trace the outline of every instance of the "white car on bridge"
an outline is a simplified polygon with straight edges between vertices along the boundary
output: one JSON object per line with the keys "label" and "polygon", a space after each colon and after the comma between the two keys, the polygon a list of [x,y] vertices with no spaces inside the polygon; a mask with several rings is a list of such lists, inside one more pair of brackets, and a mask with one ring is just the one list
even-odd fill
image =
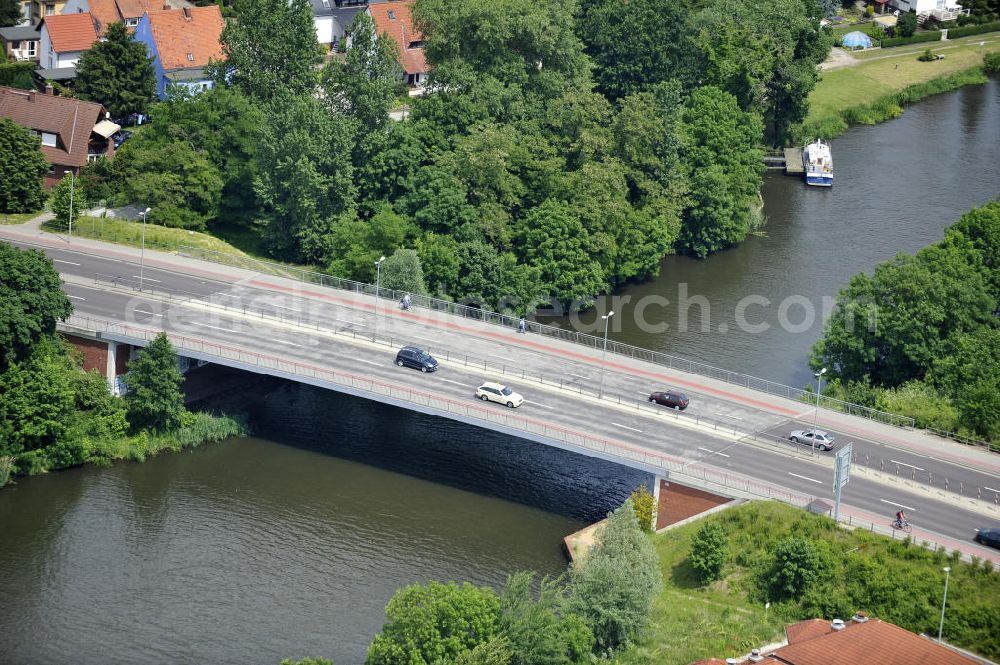
{"label": "white car on bridge", "polygon": [[510,408],[515,408],[520,406],[524,401],[524,397],[515,392],[509,387],[498,383],[486,382],[477,388],[476,392],[476,396],[483,401],[494,401],[504,404]]}

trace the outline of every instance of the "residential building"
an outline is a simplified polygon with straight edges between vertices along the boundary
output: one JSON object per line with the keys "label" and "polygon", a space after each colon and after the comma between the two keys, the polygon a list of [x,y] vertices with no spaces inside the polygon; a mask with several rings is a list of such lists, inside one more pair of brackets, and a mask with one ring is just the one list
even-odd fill
{"label": "residential building", "polygon": [[962,5],[957,3],[953,0],[889,0],[891,5],[902,13],[913,11],[919,16],[924,15],[933,16],[938,19],[944,21],[956,19],[962,13],[968,13],[969,9],[963,9]]}
{"label": "residential building", "polygon": [[6,53],[9,61],[39,61],[40,31],[36,28],[29,26],[0,27],[0,44]]}
{"label": "residential building", "polygon": [[194,6],[186,0],[67,0],[65,8],[62,13],[66,14],[77,13],[91,13],[99,36],[103,36],[109,24],[116,22],[123,22],[130,27],[136,27],[144,14],[149,11],[158,11],[168,9],[180,9]]}
{"label": "residential building", "polygon": [[39,64],[41,69],[51,69],[74,68],[80,57],[99,39],[90,14],[70,14],[44,17],[40,25],[40,43]]}
{"label": "residential building", "polygon": [[146,12],[136,28],[135,39],[145,44],[154,61],[157,83],[157,94],[162,100],[171,86],[185,86],[193,93],[211,88],[213,83],[204,70],[210,61],[223,59],[220,37],[224,24],[218,5],[174,10]]}
{"label": "residential building", "polygon": [[314,15],[314,22],[319,43],[329,45],[332,50],[338,50],[341,39],[345,39],[356,15],[367,10],[368,0],[310,0]]}
{"label": "residential building", "polygon": [[17,124],[30,130],[41,138],[41,151],[50,165],[50,171],[45,177],[45,187],[51,187],[62,179],[67,171],[78,174],[81,167],[101,156],[112,158],[114,154],[114,143],[111,137],[121,127],[107,119],[107,113],[102,105],[73,98],[54,96],[51,86],[43,93],[0,86],[0,117],[9,117]]}
{"label": "residential building", "polygon": [[722,660],[715,658],[696,662],[691,665],[907,665],[922,664],[947,665],[981,665],[981,661],[947,645],[906,630],[894,624],[875,619],[870,620],[864,612],[859,612],[850,621],[814,619],[791,624],[786,627],[786,644],[767,652],[755,650],[747,657]]}
{"label": "residential building", "polygon": [[418,87],[423,86],[426,82],[429,69],[424,55],[422,34],[415,30],[410,10],[414,0],[404,0],[369,4],[368,10],[375,24],[378,35],[387,34],[396,41],[400,51],[399,61],[402,69],[402,76],[408,85]]}
{"label": "residential building", "polygon": [[22,24],[31,25],[37,25],[40,20],[46,17],[61,14],[66,4],[67,0],[22,0]]}

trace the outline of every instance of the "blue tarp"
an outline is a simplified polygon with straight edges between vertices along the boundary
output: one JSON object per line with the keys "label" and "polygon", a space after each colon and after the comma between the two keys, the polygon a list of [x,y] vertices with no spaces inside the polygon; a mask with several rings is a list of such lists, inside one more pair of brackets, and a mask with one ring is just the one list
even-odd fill
{"label": "blue tarp", "polygon": [[864,48],[868,48],[872,47],[873,43],[870,37],[862,31],[854,31],[845,35],[842,40],[843,46],[851,48],[861,47]]}

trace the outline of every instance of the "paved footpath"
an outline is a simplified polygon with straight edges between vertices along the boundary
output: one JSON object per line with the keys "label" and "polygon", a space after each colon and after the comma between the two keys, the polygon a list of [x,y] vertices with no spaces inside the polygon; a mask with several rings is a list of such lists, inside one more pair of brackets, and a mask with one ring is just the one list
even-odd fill
{"label": "paved footpath", "polygon": [[[617,373],[646,378],[653,382],[666,383],[787,419],[812,419],[813,408],[806,404],[719,380],[609,353],[603,364],[600,350],[538,334],[515,335],[511,329],[459,316],[418,308],[403,312],[383,298],[378,316],[383,329],[390,330],[417,325],[423,328],[458,334],[449,337],[449,346],[462,345],[469,355],[481,355],[483,341],[502,342],[508,349],[525,352],[525,362],[530,368],[531,358],[545,355],[553,359],[588,365],[598,372],[603,366],[610,376]],[[375,313],[376,302],[373,296],[306,283],[295,280],[153,250],[145,250],[145,267],[176,272],[184,276],[224,282],[344,307],[368,314]],[[919,430],[899,428],[821,407],[817,424],[822,428],[881,443],[1000,477],[1000,455],[981,448],[960,444]],[[42,231],[36,221],[20,225],[0,226],[0,237],[35,244],[47,248],[75,251],[120,261],[139,262],[139,248],[80,238],[68,239],[64,236]]]}

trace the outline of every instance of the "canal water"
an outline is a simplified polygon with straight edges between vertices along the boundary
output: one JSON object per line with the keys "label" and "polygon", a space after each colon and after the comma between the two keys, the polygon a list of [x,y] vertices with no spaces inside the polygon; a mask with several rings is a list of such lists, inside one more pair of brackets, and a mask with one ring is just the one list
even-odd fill
{"label": "canal water", "polygon": [[[646,478],[631,471],[485,431],[307,387],[277,384],[251,405],[259,436],[105,469],[86,468],[22,480],[0,492],[0,663],[277,663],[281,658],[320,654],[342,665],[362,663],[368,643],[384,622],[383,607],[395,589],[408,583],[452,579],[499,586],[508,574],[524,568],[555,575],[565,568],[560,539],[619,503]],[[623,288],[616,296],[632,296],[614,316],[611,337],[796,385],[808,382],[807,352],[822,330],[818,321],[796,333],[782,329],[779,308],[784,301],[787,323],[801,324],[807,301],[817,309],[855,274],[900,251],[912,252],[934,241],[965,211],[998,195],[1000,185],[1000,85],[995,81],[925,100],[889,124],[852,130],[833,142],[837,185],[831,190],[814,189],[777,173],[767,175],[763,193],[769,222],[763,235],[704,261],[670,256],[657,281]],[[684,317],[676,307],[648,306],[644,327],[629,312],[641,296],[655,295],[675,303],[682,283],[688,298],[703,295],[710,309],[688,308],[687,331],[677,331]],[[765,332],[742,331],[735,311],[741,299],[756,295],[768,300],[747,309],[744,324],[771,323]]]}
{"label": "canal water", "polygon": [[[628,285],[579,318],[586,325],[610,309],[615,310],[608,338],[800,387],[812,380],[808,364],[809,350],[822,333],[822,312],[851,277],[901,252],[912,253],[942,238],[942,231],[970,209],[1000,195],[1000,80],[993,78],[988,83],[933,97],[907,109],[900,118],[877,126],[854,128],[832,142],[836,184],[830,189],[805,186],[801,180],[773,170],[767,173],[762,193],[767,221],[761,235],[703,261],[677,255],[664,259],[659,278],[646,283]],[[746,305],[741,327],[736,310],[742,299]],[[603,335],[603,327],[590,325],[590,332]],[[557,325],[571,326],[569,319],[555,319]],[[649,296],[670,300],[665,307]]]}

